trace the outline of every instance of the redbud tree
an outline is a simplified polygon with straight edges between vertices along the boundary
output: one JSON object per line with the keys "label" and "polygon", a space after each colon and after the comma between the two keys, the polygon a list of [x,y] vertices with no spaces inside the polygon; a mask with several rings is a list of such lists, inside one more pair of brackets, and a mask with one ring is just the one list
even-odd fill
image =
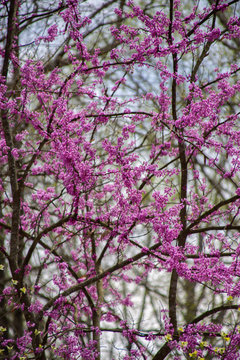
{"label": "redbud tree", "polygon": [[239,0],[186,1],[182,0],[158,1],[116,1],[65,0],[59,1],[1,1],[2,14],[0,100],[1,121],[0,156],[0,290],[0,359],[70,359],[74,360],[129,359],[238,359],[240,344],[239,296],[240,256],[239,232],[240,186],[239,65],[237,55],[240,33]]}

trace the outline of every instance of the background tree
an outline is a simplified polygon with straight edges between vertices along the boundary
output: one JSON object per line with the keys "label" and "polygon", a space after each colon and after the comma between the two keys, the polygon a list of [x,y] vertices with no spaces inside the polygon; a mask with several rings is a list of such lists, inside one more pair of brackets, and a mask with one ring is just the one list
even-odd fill
{"label": "background tree", "polygon": [[239,284],[239,227],[238,222],[240,201],[239,174],[239,90],[237,49],[239,34],[239,0],[190,2],[172,0],[168,2],[146,1],[107,1],[99,2],[70,0],[57,5],[52,1],[2,1],[2,23],[6,30],[2,37],[1,105],[1,273],[1,357],[5,359],[112,359],[237,359],[240,341],[238,308]]}

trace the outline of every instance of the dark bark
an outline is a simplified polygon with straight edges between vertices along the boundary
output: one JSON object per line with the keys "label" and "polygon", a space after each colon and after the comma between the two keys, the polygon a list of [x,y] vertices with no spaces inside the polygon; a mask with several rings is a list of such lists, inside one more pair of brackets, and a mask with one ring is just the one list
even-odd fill
{"label": "dark bark", "polygon": [[[18,264],[17,260],[19,247],[19,232],[18,234],[20,219],[20,196],[18,184],[17,179],[17,173],[15,160],[12,154],[13,144],[12,135],[8,117],[8,112],[6,108],[1,111],[1,118],[4,135],[6,143],[8,147],[8,168],[11,186],[13,206],[12,217],[11,242],[10,240],[10,266],[13,275],[17,268]],[[11,54],[14,36],[16,31],[16,21],[18,1],[14,0],[10,0],[10,7],[8,15],[7,38],[6,37],[5,54],[1,74],[5,78],[5,82],[7,80]]]}
{"label": "dark bark", "polygon": [[161,360],[165,359],[170,352],[171,352],[171,348],[169,347],[168,343],[165,343],[161,348],[154,356],[152,359],[153,360]]}

